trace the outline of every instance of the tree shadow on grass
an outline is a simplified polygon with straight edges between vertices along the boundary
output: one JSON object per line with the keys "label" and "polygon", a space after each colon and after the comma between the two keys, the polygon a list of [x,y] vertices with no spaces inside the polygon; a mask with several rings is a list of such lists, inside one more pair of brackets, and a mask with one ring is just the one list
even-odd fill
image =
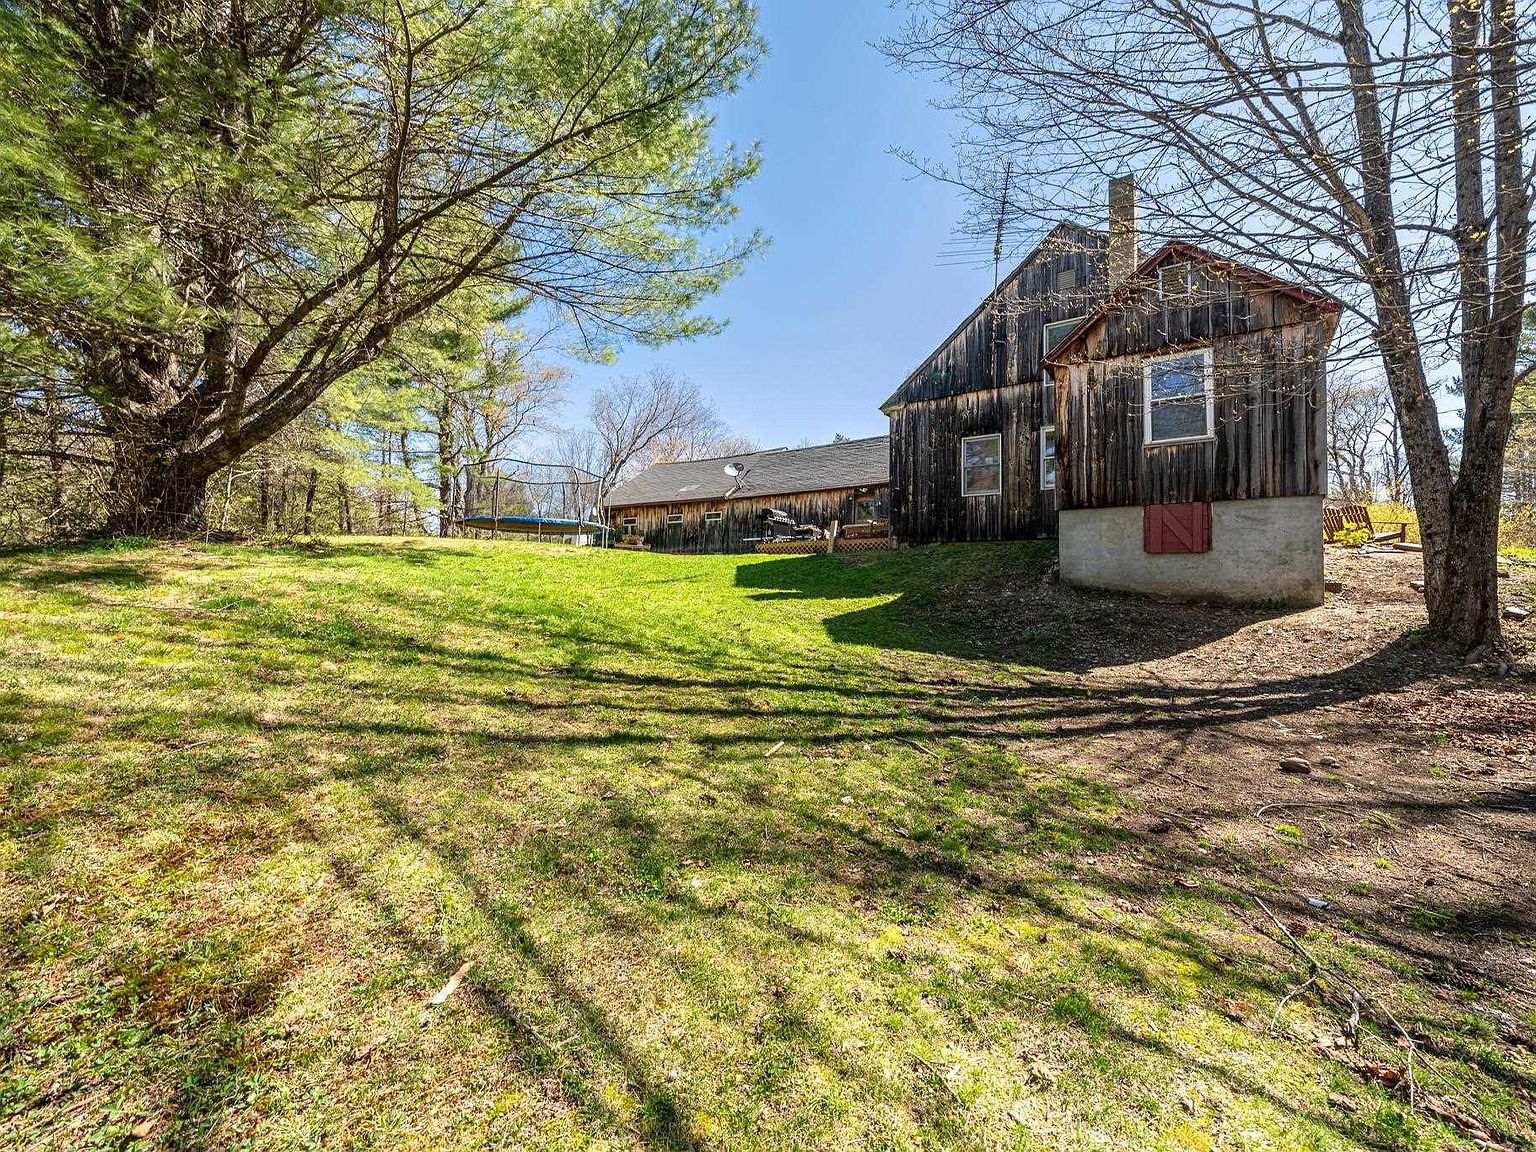
{"label": "tree shadow on grass", "polygon": [[79,566],[58,566],[30,569],[14,574],[10,581],[36,591],[69,590],[98,586],[116,589],[134,589],[146,587],[152,582],[153,575],[149,564],[117,560],[94,562]]}
{"label": "tree shadow on grass", "polygon": [[757,600],[853,600],[886,597],[886,602],[829,617],[824,624],[829,638],[840,643],[1079,672],[1123,661],[1128,655],[1145,662],[1177,655],[1255,624],[1285,616],[1284,609],[1175,602],[1060,587],[1050,570],[1055,558],[1052,545],[1038,542],[1020,545],[953,546],[845,556],[796,556],[739,566],[736,585],[757,590]]}

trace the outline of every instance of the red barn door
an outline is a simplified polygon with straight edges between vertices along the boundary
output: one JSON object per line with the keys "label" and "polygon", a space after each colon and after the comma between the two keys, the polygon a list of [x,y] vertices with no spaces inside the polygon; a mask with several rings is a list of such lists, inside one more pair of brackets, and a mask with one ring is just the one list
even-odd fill
{"label": "red barn door", "polygon": [[1144,551],[1149,554],[1201,553],[1210,551],[1212,510],[1210,502],[1162,504],[1144,506]]}

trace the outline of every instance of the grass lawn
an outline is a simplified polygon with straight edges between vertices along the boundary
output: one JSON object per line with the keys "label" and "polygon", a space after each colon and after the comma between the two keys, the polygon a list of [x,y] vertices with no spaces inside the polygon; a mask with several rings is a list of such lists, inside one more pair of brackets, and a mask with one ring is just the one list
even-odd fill
{"label": "grass lawn", "polygon": [[[1254,902],[1284,896],[1267,854],[1302,858],[1313,826],[1293,813],[1255,845],[1202,832],[1160,848],[1163,818],[1055,728],[1112,693],[1072,668],[1051,622],[977,611],[1039,583],[1048,546],[956,547],[845,557],[673,557],[507,544],[369,541],[302,548],[120,546],[0,555],[0,1146],[669,1148],[1325,1149],[1473,1147],[1466,1123],[1440,1119],[1369,1069],[1403,1065],[1405,1048],[1366,1011],[1361,1048],[1340,1060],[1337,1023],[1309,990],[1276,1010],[1308,971]],[[1424,1044],[1421,1085],[1511,1148],[1531,1136],[1531,1019],[1502,1026],[1405,954],[1389,998]],[[1364,980],[1391,971],[1392,956],[1348,926],[1298,939]]]}

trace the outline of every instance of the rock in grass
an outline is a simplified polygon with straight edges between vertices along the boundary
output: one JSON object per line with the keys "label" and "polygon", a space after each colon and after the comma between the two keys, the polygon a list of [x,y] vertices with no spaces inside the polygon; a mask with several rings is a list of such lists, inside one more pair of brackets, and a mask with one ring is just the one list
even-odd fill
{"label": "rock in grass", "polygon": [[1311,762],[1305,758],[1297,756],[1291,756],[1282,759],[1279,763],[1279,771],[1288,774],[1310,774],[1313,769]]}
{"label": "rock in grass", "polygon": [[1424,580],[1413,580],[1409,582],[1413,589],[1419,593],[1423,593],[1425,588]]}
{"label": "rock in grass", "polygon": [[1506,619],[1513,621],[1523,621],[1529,617],[1532,611],[1529,608],[1524,606],[1511,604],[1504,607],[1502,615]]}

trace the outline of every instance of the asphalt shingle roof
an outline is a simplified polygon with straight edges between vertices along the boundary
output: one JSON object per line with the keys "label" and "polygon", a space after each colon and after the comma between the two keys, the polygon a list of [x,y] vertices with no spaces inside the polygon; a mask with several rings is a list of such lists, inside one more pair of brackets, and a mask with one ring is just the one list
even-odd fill
{"label": "asphalt shingle roof", "polygon": [[[889,436],[879,436],[799,449],[776,449],[694,461],[657,464],[615,487],[607,496],[610,507],[754,498],[889,483]],[[723,467],[734,460],[744,467],[738,478],[726,474]]]}

